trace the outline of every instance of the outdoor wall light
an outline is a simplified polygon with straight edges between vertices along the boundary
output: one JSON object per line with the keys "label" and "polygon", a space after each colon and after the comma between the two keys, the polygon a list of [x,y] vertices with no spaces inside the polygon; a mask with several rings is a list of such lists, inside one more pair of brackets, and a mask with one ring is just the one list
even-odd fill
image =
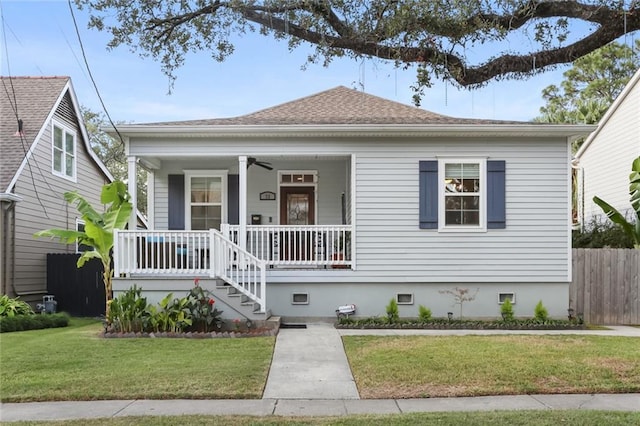
{"label": "outdoor wall light", "polygon": [[447,316],[449,321],[451,321],[453,317],[453,312],[447,312]]}
{"label": "outdoor wall light", "polygon": [[568,311],[568,318],[570,321],[574,319],[574,310],[573,308],[569,308]]}

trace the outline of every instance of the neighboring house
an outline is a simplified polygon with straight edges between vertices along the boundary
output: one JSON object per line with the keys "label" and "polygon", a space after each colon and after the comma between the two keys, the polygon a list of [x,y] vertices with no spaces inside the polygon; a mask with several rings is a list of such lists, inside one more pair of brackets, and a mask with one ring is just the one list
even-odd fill
{"label": "neighboring house", "polygon": [[33,233],[48,228],[77,229],[83,225],[74,206],[69,206],[62,196],[64,192],[76,190],[89,200],[95,208],[100,208],[100,188],[113,178],[91,149],[76,97],[69,77],[0,77],[2,92],[0,100],[0,202],[2,206],[0,218],[0,293],[33,303],[42,301],[42,296],[47,294],[46,269],[46,253],[74,253],[77,246],[62,244],[48,238],[34,238]]}
{"label": "neighboring house", "polygon": [[574,166],[577,170],[579,218],[582,225],[588,227],[592,220],[600,221],[606,218],[600,207],[593,202],[593,197],[598,196],[629,217],[631,210],[629,190],[629,176],[631,172],[632,161],[640,155],[640,68],[601,119],[595,131],[589,135],[575,156]]}
{"label": "neighboring house", "polygon": [[[478,296],[464,306],[465,317],[499,317],[500,303],[510,297],[515,303],[516,315],[530,316],[541,299],[553,317],[566,317],[571,276],[570,193],[570,141],[593,130],[595,126],[546,124],[452,118],[387,100],[343,87],[336,88],[243,116],[233,118],[123,125],[117,127],[127,142],[129,165],[140,162],[153,171],[149,188],[149,230],[145,232],[119,232],[115,241],[116,294],[136,284],[154,301],[169,292],[185,293],[199,276],[200,284],[214,290],[227,317],[254,315],[235,300],[247,300],[262,316],[272,314],[287,318],[334,317],[339,305],[356,304],[356,316],[385,315],[385,307],[392,298],[399,302],[401,316],[417,316],[420,303],[430,308],[437,317],[459,312],[452,296],[443,292],[465,287]],[[230,282],[231,296],[213,285]],[[128,182],[135,189],[135,178]]]}

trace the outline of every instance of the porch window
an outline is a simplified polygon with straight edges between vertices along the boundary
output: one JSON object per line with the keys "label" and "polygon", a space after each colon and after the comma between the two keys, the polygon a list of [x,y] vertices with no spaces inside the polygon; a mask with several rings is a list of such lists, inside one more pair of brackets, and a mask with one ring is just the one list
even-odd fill
{"label": "porch window", "polygon": [[198,171],[193,171],[189,172],[185,172],[186,194],[186,210],[185,212],[187,229],[197,230],[220,229],[221,223],[226,223],[227,185],[227,175],[225,171],[214,171],[210,172]]}
{"label": "porch window", "polygon": [[75,180],[76,172],[76,137],[75,132],[54,121],[52,125],[53,129],[52,154],[52,164],[53,174],[69,179]]}

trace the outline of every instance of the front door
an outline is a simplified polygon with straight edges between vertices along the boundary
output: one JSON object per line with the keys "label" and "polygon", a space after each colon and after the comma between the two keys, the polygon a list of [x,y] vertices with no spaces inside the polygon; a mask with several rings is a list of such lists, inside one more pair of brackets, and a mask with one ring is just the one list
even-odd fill
{"label": "front door", "polygon": [[[289,186],[280,188],[280,225],[297,225],[302,226],[315,224],[315,188],[306,186]],[[305,231],[297,230],[295,231],[285,231],[281,233],[280,238],[281,243],[280,260],[313,260],[313,254],[314,240],[312,231]]]}

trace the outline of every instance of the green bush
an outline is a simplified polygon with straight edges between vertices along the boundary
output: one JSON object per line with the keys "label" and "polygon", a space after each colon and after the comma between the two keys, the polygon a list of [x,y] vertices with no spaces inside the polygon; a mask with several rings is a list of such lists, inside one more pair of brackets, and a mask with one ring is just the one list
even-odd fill
{"label": "green bush", "polygon": [[109,302],[109,313],[107,317],[107,326],[110,331],[119,332],[141,332],[146,330],[150,315],[149,306],[146,298],[141,296],[141,289],[134,284],[134,286]]}
{"label": "green bush", "polygon": [[389,303],[386,307],[387,318],[388,322],[392,324],[398,322],[399,318],[399,313],[398,306],[396,300],[392,298]]}
{"label": "green bush", "polygon": [[422,322],[427,322],[431,319],[432,315],[432,311],[428,308],[422,305],[419,305],[419,320]]}
{"label": "green bush", "polygon": [[633,241],[631,237],[624,232],[622,228],[610,222],[601,222],[595,219],[585,226],[584,232],[576,231],[572,231],[572,248],[633,248]]}
{"label": "green bush", "polygon": [[503,320],[508,321],[513,321],[514,319],[514,310],[510,298],[506,298],[501,307],[501,313]]}
{"label": "green bush", "polygon": [[0,298],[0,317],[12,317],[16,315],[29,315],[34,313],[31,307],[27,302],[21,301],[18,297],[14,298],[10,298],[6,295],[2,295]]}
{"label": "green bush", "polygon": [[221,318],[222,311],[215,308],[215,300],[211,292],[200,287],[197,282],[190,292],[187,298],[187,305],[191,315],[192,323],[189,329],[190,331],[205,332],[222,329],[223,321]]}
{"label": "green bush", "polygon": [[58,313],[54,314],[34,314],[7,316],[0,317],[0,333],[9,332],[32,330],[51,328],[66,327],[69,323],[69,316],[65,313]]}
{"label": "green bush", "polygon": [[534,319],[539,322],[545,322],[549,319],[548,316],[548,312],[546,308],[544,306],[541,300],[540,300],[536,306],[534,310]]}

